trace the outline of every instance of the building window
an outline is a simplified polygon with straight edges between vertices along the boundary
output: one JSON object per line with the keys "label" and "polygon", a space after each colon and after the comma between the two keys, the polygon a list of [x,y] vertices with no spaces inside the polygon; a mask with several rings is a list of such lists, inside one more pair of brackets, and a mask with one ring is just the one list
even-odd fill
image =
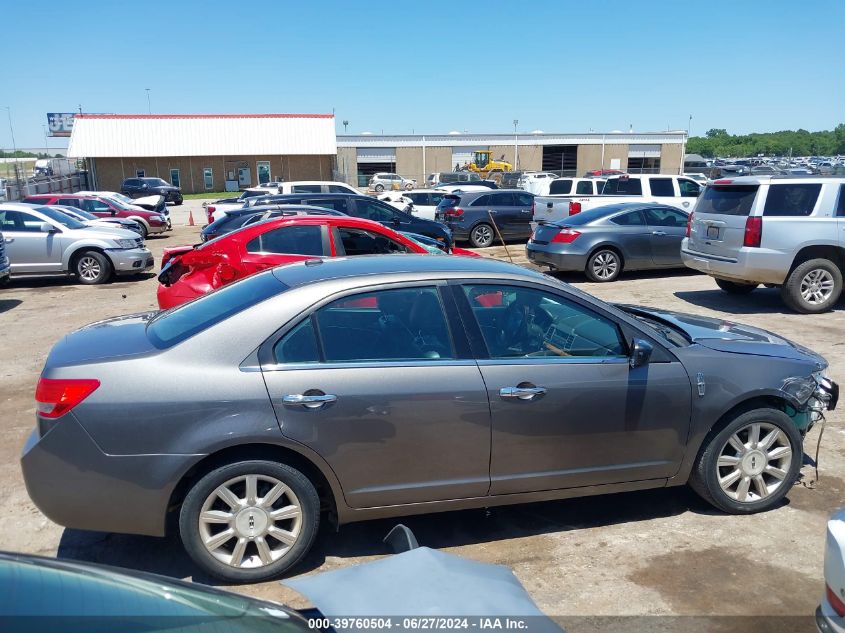
{"label": "building window", "polygon": [[172,185],[177,187],[181,187],[180,176],[180,170],[176,168],[172,168],[170,171],[170,180]]}
{"label": "building window", "polygon": [[145,176],[145,170],[141,169],[140,170],[136,170],[136,177],[139,178],[144,178]]}
{"label": "building window", "polygon": [[258,182],[260,185],[268,183],[272,181],[271,174],[270,161],[256,161],[257,168]]}
{"label": "building window", "polygon": [[208,167],[203,169],[204,186],[206,190],[213,190],[213,172],[212,168]]}
{"label": "building window", "polygon": [[627,171],[630,173],[660,173],[660,158],[646,157],[638,157],[628,156],[628,166]]}

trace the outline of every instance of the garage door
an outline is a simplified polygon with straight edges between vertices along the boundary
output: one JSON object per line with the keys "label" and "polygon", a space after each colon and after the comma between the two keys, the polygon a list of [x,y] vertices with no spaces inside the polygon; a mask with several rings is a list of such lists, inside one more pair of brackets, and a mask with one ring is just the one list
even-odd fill
{"label": "garage door", "polygon": [[357,161],[359,164],[364,163],[381,163],[383,164],[396,163],[396,151],[394,147],[382,147],[380,148],[375,147],[371,148],[357,148]]}

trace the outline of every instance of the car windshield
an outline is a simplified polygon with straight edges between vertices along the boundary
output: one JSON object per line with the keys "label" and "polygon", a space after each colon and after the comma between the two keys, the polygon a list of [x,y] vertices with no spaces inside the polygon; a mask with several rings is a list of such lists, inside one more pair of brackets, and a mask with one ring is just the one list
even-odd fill
{"label": "car windshield", "polygon": [[44,206],[37,209],[42,214],[55,222],[73,230],[84,229],[87,225],[56,209]]}
{"label": "car windshield", "polygon": [[102,199],[123,210],[130,210],[131,206],[122,200],[112,196],[101,196]]}
{"label": "car windshield", "polygon": [[430,254],[442,255],[445,254],[444,251],[439,248],[438,247],[424,241],[416,234],[404,232],[401,232],[402,235],[417,245],[423,248]]}
{"label": "car windshield", "polygon": [[152,319],[147,326],[146,330],[149,339],[158,349],[165,349],[177,344],[214,325],[244,310],[286,290],[288,286],[278,280],[269,271],[263,274],[254,275],[243,280],[223,287],[211,293],[172,309],[161,313]]}
{"label": "car windshield", "polygon": [[630,310],[623,306],[616,306],[623,309],[626,313],[635,318],[640,322],[655,331],[663,340],[667,341],[676,347],[685,347],[691,345],[691,340],[681,329],[659,320]]}

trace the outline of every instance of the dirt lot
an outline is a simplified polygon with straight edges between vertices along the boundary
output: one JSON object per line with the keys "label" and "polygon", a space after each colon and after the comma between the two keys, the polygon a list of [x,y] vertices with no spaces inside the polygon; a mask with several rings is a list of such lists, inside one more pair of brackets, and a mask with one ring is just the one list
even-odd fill
{"label": "dirt lot", "polygon": [[[511,507],[490,512],[470,511],[406,519],[422,544],[476,559],[510,566],[545,612],[557,615],[601,615],[710,614],[811,615],[822,592],[822,561],[825,521],[829,512],[845,504],[845,417],[839,410],[830,416],[820,455],[821,481],[815,490],[807,486],[814,473],[808,464],[784,506],[765,514],[746,517],[722,516],[683,488]],[[192,566],[174,539],[158,539],[65,530],[44,518],[28,499],[19,468],[19,453],[34,422],[33,388],[48,351],[62,335],[86,323],[111,316],[155,308],[155,276],[122,280],[99,287],[84,287],[62,280],[18,280],[0,291],[2,403],[0,489],[6,490],[0,512],[0,545],[2,549],[81,559],[191,578]],[[845,381],[845,307],[820,316],[802,316],[786,312],[775,290],[760,289],[748,297],[734,298],[720,292],[710,278],[679,271],[670,273],[625,275],[621,282],[605,285],[586,283],[577,275],[566,279],[603,299],[636,303],[738,320],[773,330],[823,353],[829,360],[833,377]],[[297,572],[306,573],[345,566],[384,554],[381,540],[395,520],[345,526],[337,533],[325,525],[311,554]],[[307,604],[300,596],[274,582],[236,588],[242,592],[302,606]],[[178,226],[168,237],[148,240],[158,262],[163,247],[196,242],[197,227]],[[813,430],[805,448],[813,455],[818,431]],[[173,212],[176,224],[186,215],[184,208]],[[524,263],[520,244],[509,248]],[[485,253],[503,258],[502,248],[493,248]]]}

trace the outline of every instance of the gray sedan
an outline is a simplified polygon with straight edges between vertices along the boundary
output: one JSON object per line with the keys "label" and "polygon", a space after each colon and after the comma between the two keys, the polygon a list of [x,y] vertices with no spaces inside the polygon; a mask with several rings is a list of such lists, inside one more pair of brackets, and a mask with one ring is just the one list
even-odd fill
{"label": "gray sedan", "polygon": [[543,274],[483,258],[401,255],[312,260],[259,273],[169,311],[126,316],[95,323],[64,337],[50,352],[36,390],[36,428],[26,443],[21,462],[28,492],[37,506],[53,521],[73,528],[163,536],[176,525],[187,552],[202,569],[233,582],[268,580],[295,565],[312,546],[322,515],[339,524],[369,519],[691,484],[698,493],[724,512],[743,514],[772,509],[788,492],[802,463],[802,437],[825,408],[834,408],[839,388],[824,376],[825,359],[766,331],[718,320],[607,304]]}
{"label": "gray sedan", "polygon": [[623,270],[636,270],[684,267],[680,253],[681,242],[685,236],[688,214],[673,207],[659,204],[621,203],[596,208],[567,218],[558,222],[538,225],[526,247],[527,258],[535,264],[548,266],[551,270],[566,271],[583,271],[591,281],[608,282],[616,280]]}

